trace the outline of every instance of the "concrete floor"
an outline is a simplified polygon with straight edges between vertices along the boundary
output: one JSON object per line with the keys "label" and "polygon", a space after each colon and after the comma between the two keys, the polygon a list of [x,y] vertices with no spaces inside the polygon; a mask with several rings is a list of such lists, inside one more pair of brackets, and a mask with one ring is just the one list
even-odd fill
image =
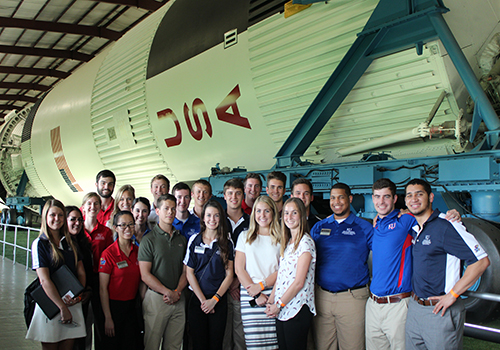
{"label": "concrete floor", "polygon": [[5,350],[11,350],[38,349],[42,347],[40,343],[25,339],[27,329],[25,324],[23,311],[24,307],[23,301],[25,287],[35,279],[36,273],[30,270],[26,271],[25,266],[18,264],[13,264],[11,260],[0,258],[0,349]]}

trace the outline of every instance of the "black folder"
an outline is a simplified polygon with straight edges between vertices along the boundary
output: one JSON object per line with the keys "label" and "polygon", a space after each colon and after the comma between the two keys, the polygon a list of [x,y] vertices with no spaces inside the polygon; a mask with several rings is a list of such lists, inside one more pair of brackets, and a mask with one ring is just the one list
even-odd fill
{"label": "black folder", "polygon": [[[52,274],[51,279],[58,291],[61,297],[69,293],[76,297],[85,289],[76,277],[66,265],[62,265],[59,269]],[[37,303],[48,318],[53,319],[60,311],[56,304],[47,296],[41,285],[30,294]]]}

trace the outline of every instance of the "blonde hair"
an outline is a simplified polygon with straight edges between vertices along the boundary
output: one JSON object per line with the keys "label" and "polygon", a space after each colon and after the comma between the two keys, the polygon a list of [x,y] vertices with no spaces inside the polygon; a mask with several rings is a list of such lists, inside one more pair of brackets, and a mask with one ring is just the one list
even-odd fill
{"label": "blonde hair", "polygon": [[250,218],[250,222],[249,229],[247,235],[247,243],[251,244],[257,239],[259,228],[255,218],[255,209],[257,204],[261,202],[266,204],[270,207],[272,214],[272,219],[270,225],[270,234],[273,245],[277,245],[281,239],[280,229],[278,219],[278,210],[276,205],[274,201],[270,197],[262,195],[257,198],[254,203]]}
{"label": "blonde hair", "polygon": [[114,209],[112,213],[108,222],[108,227],[113,227],[114,217],[117,213],[121,211],[118,206],[121,198],[125,192],[129,192],[132,196],[132,202],[135,198],[135,190],[132,185],[126,184],[128,185],[123,185],[118,191],[116,195],[114,205]]}
{"label": "blonde hair", "polygon": [[59,208],[62,212],[64,217],[63,224],[59,231],[61,238],[64,236],[66,241],[71,248],[74,254],[76,267],[78,260],[77,247],[72,238],[68,230],[67,221],[67,217],[65,207],[59,200],[53,199],[46,202],[43,208],[42,213],[42,218],[40,236],[44,233],[47,237],[50,244],[51,250],[51,254],[54,265],[58,265],[61,261],[64,261],[64,257],[59,248],[59,242],[55,240],[47,224],[47,218],[48,212],[50,208],[55,207]]}
{"label": "blonde hair", "polygon": [[309,229],[307,221],[305,205],[301,199],[292,197],[285,202],[283,206],[281,227],[282,231],[281,244],[280,254],[282,258],[284,256],[284,252],[288,244],[291,239],[291,232],[289,228],[285,225],[284,218],[285,208],[287,204],[294,203],[300,215],[300,218],[298,230],[298,234],[294,243],[293,251],[296,251],[300,242],[304,235],[309,234]]}
{"label": "blonde hair", "polygon": [[99,195],[95,192],[89,192],[83,197],[82,202],[82,206],[84,206],[87,201],[92,198],[94,198],[98,199],[99,204],[102,205],[102,201]]}

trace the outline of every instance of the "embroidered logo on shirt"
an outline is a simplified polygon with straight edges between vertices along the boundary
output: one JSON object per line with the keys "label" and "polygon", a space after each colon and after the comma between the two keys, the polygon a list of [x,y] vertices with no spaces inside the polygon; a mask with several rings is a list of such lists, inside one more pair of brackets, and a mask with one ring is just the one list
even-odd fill
{"label": "embroidered logo on shirt", "polygon": [[422,245],[431,245],[431,242],[430,235],[426,235],[423,241],[422,240]]}
{"label": "embroidered logo on shirt", "polygon": [[396,228],[396,223],[392,223],[388,225],[388,229],[392,230]]}
{"label": "embroidered logo on shirt", "polygon": [[480,248],[478,244],[476,244],[474,248],[474,250],[476,253],[479,252]]}
{"label": "embroidered logo on shirt", "polygon": [[346,230],[342,231],[342,234],[347,235],[354,235],[356,234],[355,231],[352,230],[352,228],[347,228]]}
{"label": "embroidered logo on shirt", "polygon": [[100,265],[105,265],[106,263],[105,259],[103,258],[101,258],[100,261]]}

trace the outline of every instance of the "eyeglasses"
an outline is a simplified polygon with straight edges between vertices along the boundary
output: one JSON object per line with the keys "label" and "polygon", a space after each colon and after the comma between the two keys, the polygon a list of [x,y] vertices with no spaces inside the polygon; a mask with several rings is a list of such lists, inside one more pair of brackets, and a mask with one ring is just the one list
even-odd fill
{"label": "eyeglasses", "polygon": [[132,229],[133,227],[134,229],[135,225],[134,223],[128,223],[130,224],[121,223],[123,224],[119,224],[115,226],[118,227],[124,230],[124,229],[128,228],[127,227]]}
{"label": "eyeglasses", "polygon": [[74,222],[77,221],[81,223],[83,223],[83,219],[82,218],[70,217],[69,220],[70,222]]}

